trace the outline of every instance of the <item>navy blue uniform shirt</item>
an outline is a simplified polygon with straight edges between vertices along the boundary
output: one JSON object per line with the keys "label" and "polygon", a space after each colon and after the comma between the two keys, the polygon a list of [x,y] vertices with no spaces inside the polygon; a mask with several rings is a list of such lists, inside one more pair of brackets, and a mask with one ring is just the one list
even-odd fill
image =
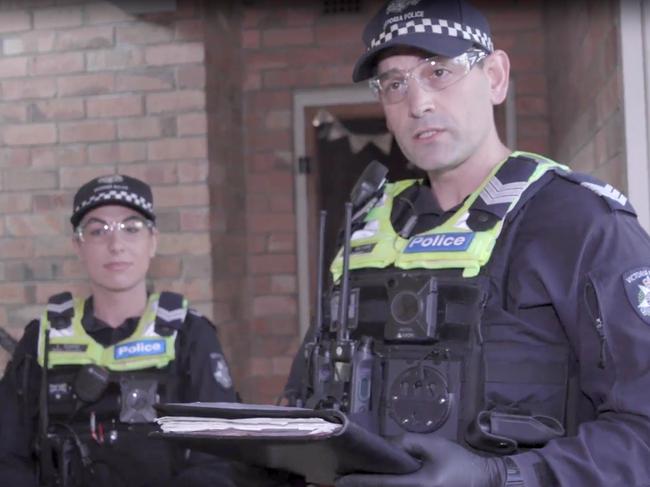
{"label": "navy blue uniform shirt", "polygon": [[[522,471],[526,487],[625,486],[650,486],[650,239],[632,212],[609,204],[607,198],[622,198],[614,191],[602,195],[554,173],[547,173],[526,192],[508,218],[489,262],[484,271],[490,278],[490,294],[483,320],[488,339],[512,344],[508,358],[514,367],[531,363],[531,353],[552,360],[557,351],[566,351],[571,358],[571,373],[577,387],[574,424],[567,436],[552,440],[543,447],[512,456]],[[412,205],[399,205],[397,200],[392,217],[393,225],[397,230],[414,210],[419,216],[413,233],[423,232],[440,224],[454,212],[441,212],[427,185],[409,195]],[[304,369],[302,355],[298,353],[286,389],[288,396],[298,390]],[[527,391],[540,394],[522,383],[522,401]]]}
{"label": "navy blue uniform shirt", "polygon": [[[3,485],[36,486],[34,446],[38,417],[38,398],[41,379],[41,367],[34,361],[27,361],[27,356],[36,357],[39,323],[36,319],[27,326],[0,384],[0,477]],[[113,486],[167,485],[216,486],[230,487],[235,485],[231,465],[213,456],[193,452],[187,460],[180,451],[170,456],[163,453],[174,448],[170,445],[156,446],[144,435],[136,441],[124,441],[99,449],[107,464],[116,463],[98,480]],[[231,402],[236,400],[236,393],[231,384],[222,350],[214,326],[204,317],[189,311],[175,344],[176,358],[170,365],[170,379],[177,384],[175,396],[167,398],[168,402],[221,401]],[[92,316],[92,300],[87,300],[82,325],[93,339],[104,346],[112,345],[130,336],[136,328],[139,318],[130,318],[117,328],[112,328]],[[215,375],[215,360],[220,362],[219,374]],[[156,455],[154,463],[157,467],[152,470],[151,455]],[[27,384],[27,390],[22,390],[23,384]],[[173,480],[166,472],[172,472]]]}

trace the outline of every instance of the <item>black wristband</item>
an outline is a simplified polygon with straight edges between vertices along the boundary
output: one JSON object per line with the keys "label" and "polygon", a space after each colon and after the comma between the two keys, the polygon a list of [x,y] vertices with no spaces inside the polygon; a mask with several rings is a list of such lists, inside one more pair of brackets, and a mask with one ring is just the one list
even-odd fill
{"label": "black wristband", "polygon": [[515,461],[508,457],[502,457],[506,467],[506,479],[504,487],[525,487],[525,484],[519,468]]}

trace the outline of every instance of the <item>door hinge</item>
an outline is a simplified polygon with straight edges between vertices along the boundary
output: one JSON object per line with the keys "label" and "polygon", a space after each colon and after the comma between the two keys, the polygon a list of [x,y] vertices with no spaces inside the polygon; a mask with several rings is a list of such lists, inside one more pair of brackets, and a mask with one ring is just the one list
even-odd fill
{"label": "door hinge", "polygon": [[300,174],[310,174],[311,170],[311,158],[308,156],[303,156],[298,158],[298,162],[297,167],[299,175]]}

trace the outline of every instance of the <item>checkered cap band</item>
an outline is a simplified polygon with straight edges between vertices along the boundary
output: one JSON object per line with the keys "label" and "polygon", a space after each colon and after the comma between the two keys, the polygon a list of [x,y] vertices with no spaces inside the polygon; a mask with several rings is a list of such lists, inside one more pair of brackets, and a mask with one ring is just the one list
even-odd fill
{"label": "checkered cap band", "polygon": [[153,204],[143,197],[135,193],[126,191],[109,190],[89,197],[89,198],[83,201],[73,209],[75,214],[87,207],[103,201],[122,201],[136,206],[149,213],[153,213]]}
{"label": "checkered cap band", "polygon": [[478,44],[490,52],[494,51],[492,41],[489,35],[476,28],[443,19],[439,19],[421,18],[423,19],[411,20],[404,22],[399,22],[391,24],[375,38],[371,40],[368,50],[386,43],[399,36],[410,34],[436,34],[469,40]]}

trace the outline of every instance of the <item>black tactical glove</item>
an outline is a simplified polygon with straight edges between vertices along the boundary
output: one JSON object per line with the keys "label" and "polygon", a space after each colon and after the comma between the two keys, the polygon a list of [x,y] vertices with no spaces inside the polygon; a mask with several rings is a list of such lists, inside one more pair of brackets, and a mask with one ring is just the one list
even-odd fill
{"label": "black tactical glove", "polygon": [[353,474],[338,478],[334,486],[339,487],[504,487],[506,478],[506,467],[502,459],[483,457],[473,453],[459,445],[443,438],[430,435],[407,434],[394,442],[422,462],[422,467],[416,472],[404,475],[366,474]]}

